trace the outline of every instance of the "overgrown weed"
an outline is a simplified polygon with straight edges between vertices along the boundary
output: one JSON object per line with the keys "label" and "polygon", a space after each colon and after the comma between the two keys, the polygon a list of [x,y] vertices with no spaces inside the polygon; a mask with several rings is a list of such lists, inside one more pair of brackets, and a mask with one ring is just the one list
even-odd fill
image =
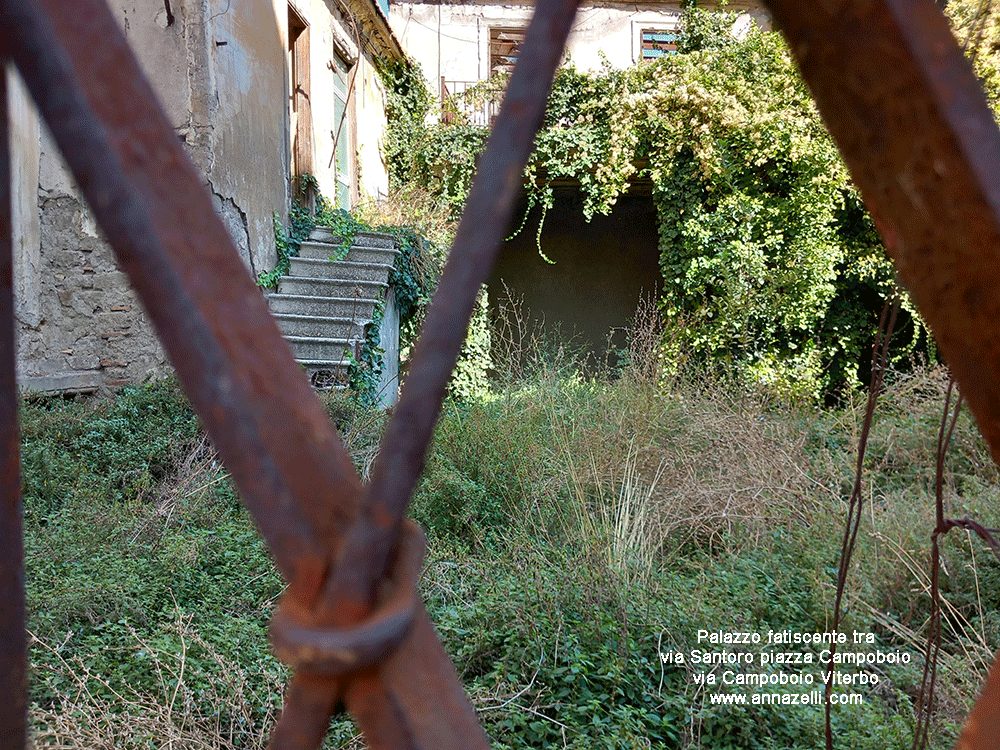
{"label": "overgrown weed", "polygon": [[[412,511],[428,532],[431,552],[421,585],[426,605],[491,736],[502,747],[817,747],[823,742],[819,713],[808,709],[743,711],[711,705],[691,666],[662,663],[660,651],[695,649],[698,629],[822,631],[829,626],[835,566],[857,448],[860,401],[833,412],[745,387],[722,371],[710,375],[666,362],[652,342],[668,335],[654,318],[639,322],[616,378],[588,376],[563,349],[538,347],[529,330],[496,369],[503,377],[489,398],[447,401]],[[36,400],[24,405],[26,535],[33,666],[32,717],[39,746],[143,747],[166,742],[205,748],[257,747],[278,709],[284,671],[268,653],[265,625],[283,585],[176,385],[167,382],[98,403]],[[849,583],[847,626],[876,633],[882,646],[920,656],[929,609],[927,567],[942,371],[921,370],[891,378],[879,408],[866,462],[864,523]],[[938,690],[936,747],[950,744],[1000,635],[1000,566],[977,541],[954,535],[943,545],[945,634]],[[838,738],[856,748],[908,747],[919,669],[891,669],[860,711],[836,716]],[[950,511],[997,527],[996,471],[970,420],[962,419],[944,473]],[[360,471],[371,466],[387,416],[332,393],[325,403]],[[328,743],[333,747],[358,747],[357,732],[340,719]]]}
{"label": "overgrown weed", "polygon": [[428,253],[421,254],[419,260],[422,265],[416,271],[428,279],[437,278],[443,266],[447,249],[451,246],[457,226],[457,221],[451,217],[449,208],[441,198],[434,195],[424,187],[413,183],[407,183],[386,197],[379,200],[364,200],[356,209],[357,219],[372,226],[411,227],[428,241]]}
{"label": "overgrown weed", "polygon": [[48,705],[33,703],[30,717],[36,729],[32,739],[35,747],[62,749],[85,747],[97,750],[117,750],[121,748],[174,746],[220,750],[227,748],[263,748],[277,712],[278,701],[289,672],[271,658],[257,666],[258,681],[248,677],[246,664],[237,663],[219,652],[192,624],[192,617],[179,613],[152,638],[129,626],[120,645],[101,647],[112,655],[109,661],[135,660],[153,677],[149,683],[138,686],[111,679],[92,668],[92,659],[64,654],[69,636],[61,643],[49,642],[30,633],[32,649],[47,656],[34,671],[35,680],[58,685],[58,698]]}

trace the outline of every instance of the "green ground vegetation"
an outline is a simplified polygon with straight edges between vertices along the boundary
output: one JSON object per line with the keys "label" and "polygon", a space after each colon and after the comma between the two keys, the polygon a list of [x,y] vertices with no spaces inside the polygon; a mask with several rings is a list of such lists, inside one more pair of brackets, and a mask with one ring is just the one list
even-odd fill
{"label": "green ground vegetation", "polygon": [[[681,40],[685,53],[642,69],[590,75],[569,68],[560,74],[527,179],[535,201],[547,204],[549,178],[575,175],[584,187],[586,212],[608,211],[636,169],[647,170],[661,214],[660,245],[666,290],[658,308],[640,311],[616,371],[585,377],[564,343],[517,325],[476,338],[493,359],[490,385],[479,367],[445,407],[411,511],[430,539],[420,593],[488,733],[499,748],[814,748],[822,746],[822,710],[811,706],[713,704],[712,695],[737,691],[698,683],[701,668],[658,656],[699,649],[698,630],[815,632],[830,627],[840,542],[858,447],[862,407],[854,388],[841,388],[837,408],[817,407],[816,391],[837,388],[866,349],[875,310],[892,280],[877,241],[782,45],[771,35],[728,40],[713,16],[694,15]],[[267,649],[266,625],[284,586],[187,402],[173,381],[164,381],[97,399],[26,398],[22,404],[25,534],[31,663],[31,717],[36,744],[54,748],[263,748],[288,674]],[[844,628],[873,634],[876,649],[910,655],[910,664],[878,667],[879,686],[862,689],[864,703],[834,710],[835,745],[855,749],[910,748],[930,603],[929,558],[937,427],[947,380],[943,370],[902,364],[882,395],[865,464],[862,528],[850,572]],[[386,142],[396,200],[368,211],[396,211],[426,237],[445,237],[464,196],[483,132],[466,123],[427,130],[427,106],[411,68],[382,70],[397,121]],[[1000,638],[1000,565],[975,538],[953,531],[943,544],[943,639],[931,747],[950,747]],[[962,417],[944,466],[948,514],[999,527],[997,470],[969,418]],[[326,393],[326,406],[363,476],[370,468],[387,416],[352,398]],[[956,28],[968,31],[987,90],[995,92],[993,22],[980,25],[971,1],[948,3]],[[352,724],[342,717],[333,723],[328,748],[360,747]],[[897,352],[919,349],[919,326],[911,321]],[[286,248],[306,229],[293,223],[293,235],[278,235]]]}
{"label": "green ground vegetation", "polygon": [[[411,512],[428,533],[429,552],[420,587],[429,612],[496,748],[816,748],[822,745],[822,710],[811,706],[715,706],[694,664],[663,663],[658,654],[698,649],[697,630],[820,632],[830,627],[835,570],[858,442],[861,404],[826,411],[765,389],[747,390],[732,373],[664,372],[656,312],[648,309],[633,331],[629,355],[614,377],[581,377],[570,355],[530,333],[506,339],[500,377],[486,397],[447,401]],[[108,748],[180,747],[261,748],[279,706],[287,671],[269,653],[265,629],[283,585],[177,384],[167,380],[98,400],[33,398],[22,403],[32,722],[38,746]],[[875,634],[878,649],[912,654],[911,665],[879,667],[880,686],[863,690],[865,704],[834,710],[837,748],[909,748],[929,603],[928,557],[936,431],[947,376],[934,369],[894,377],[882,399],[866,464],[864,521],[848,587],[845,627]],[[932,747],[949,747],[1000,636],[1000,566],[977,540],[953,533],[945,546],[945,633]],[[971,514],[987,526],[997,526],[996,470],[971,422],[962,418],[946,466],[946,494],[951,515]],[[326,404],[362,474],[369,470],[386,416],[330,394]],[[351,722],[338,718],[326,745],[331,748],[360,747]]]}

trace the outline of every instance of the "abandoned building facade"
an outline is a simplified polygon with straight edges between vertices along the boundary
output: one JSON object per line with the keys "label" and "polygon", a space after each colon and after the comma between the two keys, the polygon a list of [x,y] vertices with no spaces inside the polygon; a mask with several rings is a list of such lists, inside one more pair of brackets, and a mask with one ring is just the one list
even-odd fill
{"label": "abandoned building facade", "polygon": [[[536,325],[558,329],[560,340],[568,340],[573,350],[600,355],[623,345],[624,329],[630,324],[641,297],[657,297],[661,286],[657,241],[657,217],[649,180],[636,177],[609,215],[595,215],[589,222],[584,219],[579,184],[567,179],[554,186],[554,204],[544,215],[538,205],[521,221],[529,208],[523,198],[510,232],[514,235],[505,242],[489,282],[491,315],[495,321],[503,309],[511,309],[504,298],[509,293],[517,301],[518,313]],[[470,104],[463,92],[513,68],[534,5],[530,2],[497,2],[493,0],[401,0],[390,5],[390,21],[405,50],[419,63],[430,91],[436,92],[443,121],[460,113],[464,121],[487,126],[495,115],[494,104]],[[582,71],[598,72],[605,64],[620,70],[674,52],[683,10],[679,2],[641,3],[601,0],[581,3],[566,43],[565,62]],[[735,35],[755,24],[764,31],[772,28],[769,13],[757,2],[735,2],[725,7],[735,15]],[[537,251],[539,241],[545,257]]]}
{"label": "abandoned building facade", "polygon": [[[275,267],[275,221],[285,221],[294,188],[293,175],[314,174],[324,195],[347,209],[363,197],[384,196],[389,185],[379,146],[385,127],[385,95],[374,65],[380,59],[402,59],[403,51],[388,26],[386,11],[372,0],[239,0],[111,0],[111,5],[177,133],[204,178],[206,186],[246,265],[255,276]],[[9,71],[11,98],[18,379],[24,389],[43,392],[89,391],[152,378],[170,369],[149,322],[117,265],[15,73]]]}
{"label": "abandoned building facade", "polygon": [[[275,222],[286,222],[298,175],[313,174],[322,193],[344,209],[388,193],[388,178],[380,145],[386,129],[386,97],[376,63],[410,58],[419,64],[444,113],[456,93],[513,67],[533,6],[531,2],[335,0],[109,0],[180,140],[184,143],[244,261],[255,276],[276,266]],[[148,379],[169,372],[169,366],[143,310],[120,270],[15,73],[10,72],[18,381],[24,389],[41,392],[87,392]],[[555,266],[542,262],[534,246],[534,232],[526,231],[506,245],[492,282],[497,289],[506,285],[525,296],[527,306],[573,324],[598,347],[610,328],[627,323],[642,292],[654,292],[658,283],[654,210],[640,183],[633,194],[622,199],[613,214],[584,225],[571,186],[564,187],[548,219],[543,240]],[[582,4],[569,38],[566,59],[580,69],[597,69],[606,62],[620,68],[670,52],[681,14],[679,3],[630,3],[604,0]],[[769,26],[768,16],[755,4],[737,3],[742,22]],[[341,345],[341,339],[326,338],[326,349]],[[476,115],[487,126],[491,112]]]}
{"label": "abandoned building facade", "polygon": [[[512,70],[534,7],[530,0],[499,2],[494,0],[392,0],[389,16],[391,25],[407,53],[420,65],[430,91],[436,93],[443,106],[453,97],[497,74]],[[680,0],[672,2],[625,2],[621,0],[582,1],[566,44],[565,61],[584,71],[597,71],[606,63],[620,70],[642,60],[649,60],[676,49],[673,41],[678,30],[682,12]],[[728,3],[726,9],[739,13],[738,26],[754,22],[763,29],[770,29],[770,15],[756,2]]]}

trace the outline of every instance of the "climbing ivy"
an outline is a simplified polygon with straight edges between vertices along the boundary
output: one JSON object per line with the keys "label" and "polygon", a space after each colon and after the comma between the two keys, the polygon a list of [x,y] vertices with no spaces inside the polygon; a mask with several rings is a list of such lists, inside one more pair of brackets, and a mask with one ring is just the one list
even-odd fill
{"label": "climbing ivy", "polygon": [[387,127],[381,144],[392,192],[398,189],[411,177],[413,157],[426,134],[425,120],[432,104],[432,98],[425,84],[419,65],[411,60],[378,60],[375,65],[386,92],[386,107]]}
{"label": "climbing ivy", "polygon": [[290,265],[290,258],[298,256],[301,243],[306,240],[316,224],[312,212],[302,206],[296,202],[289,212],[289,228],[286,229],[277,210],[273,213],[274,232],[277,260],[275,267],[270,271],[259,274],[257,281],[258,285],[266,289],[276,287],[281,277],[287,275]]}
{"label": "climbing ivy", "polygon": [[[387,127],[382,146],[392,192],[422,184],[422,174],[430,170],[437,174],[434,184],[447,209],[447,223],[455,222],[460,216],[475,168],[475,158],[485,145],[487,133],[483,128],[471,126],[456,115],[456,126],[445,129],[425,125],[433,100],[426,87],[419,65],[412,61],[394,61],[377,65],[386,93]],[[431,241],[414,229],[383,228],[396,236],[400,249],[399,260],[390,280],[396,288],[401,320],[401,351],[405,351],[416,339],[422,315],[437,281],[437,275],[451,239]],[[490,342],[484,291],[481,295],[450,386],[452,394],[461,397],[486,391],[486,374],[491,365],[489,354]],[[485,90],[470,91],[469,96],[485,100],[497,95],[496,89],[485,83]],[[400,299],[399,289],[407,290],[404,299]]]}
{"label": "climbing ivy", "polygon": [[697,51],[707,51],[721,49],[736,42],[731,32],[738,16],[736,12],[727,10],[725,1],[719,3],[712,9],[700,7],[695,0],[686,0],[681,4],[684,10],[683,19],[677,41],[678,52],[682,54]]}
{"label": "climbing ivy", "polygon": [[[649,178],[658,213],[660,265],[663,276],[662,312],[686,350],[700,360],[722,362],[753,380],[769,382],[796,393],[829,394],[855,381],[859,360],[864,360],[883,299],[892,292],[892,269],[807,90],[778,34],[752,30],[740,40],[731,34],[735,13],[709,11],[690,5],[684,9],[678,43],[682,52],[619,71],[606,64],[594,74],[566,66],[556,75],[545,118],[524,176],[528,205],[553,206],[553,182],[569,178],[579,183],[585,217],[609,213],[634,179]],[[444,197],[457,215],[467,194],[476,160],[485,142],[486,129],[461,123],[429,127],[414,158],[411,176]],[[927,343],[921,323],[913,317],[909,332],[894,346],[897,361]]]}
{"label": "climbing ivy", "polygon": [[[701,356],[732,363],[755,379],[800,391],[816,392],[830,363],[844,352],[835,343],[818,336],[836,292],[839,267],[849,261],[835,230],[834,218],[848,184],[846,170],[778,36],[755,34],[743,42],[669,58],[639,73],[637,83],[645,83],[625,104],[625,117],[643,125],[640,148],[649,161],[659,219],[660,264],[664,279],[663,309],[669,320],[684,321],[687,344]],[[868,330],[849,331],[867,338]]]}
{"label": "climbing ivy", "polygon": [[365,327],[363,343],[357,357],[349,350],[345,351],[345,358],[348,363],[349,384],[357,402],[364,407],[369,408],[378,404],[381,395],[379,389],[383,367],[383,356],[385,352],[381,345],[380,333],[385,310],[384,303],[380,301],[376,304],[371,322]]}
{"label": "climbing ivy", "polygon": [[429,128],[427,133],[414,152],[411,168],[411,179],[423,184],[431,185],[435,191],[451,209],[451,218],[459,219],[469,191],[478,156],[485,146],[489,130],[481,126],[457,124]]}

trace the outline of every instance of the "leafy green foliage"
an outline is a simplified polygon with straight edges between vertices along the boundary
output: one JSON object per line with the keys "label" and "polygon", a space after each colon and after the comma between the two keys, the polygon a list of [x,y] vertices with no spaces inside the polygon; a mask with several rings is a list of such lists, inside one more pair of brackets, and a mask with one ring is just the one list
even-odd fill
{"label": "leafy green foliage", "polygon": [[308,239],[313,230],[318,226],[331,228],[343,240],[337,254],[331,259],[340,260],[346,256],[358,231],[370,228],[356,220],[343,208],[335,208],[319,191],[318,182],[312,174],[305,174],[298,177],[296,181],[300,190],[300,197],[310,192],[314,195],[315,211],[296,199],[289,211],[289,228],[287,232],[276,210],[274,214],[274,227],[277,261],[275,268],[258,276],[257,284],[264,288],[276,288],[281,277],[288,274],[291,258],[298,256],[301,244]]}
{"label": "leafy green foliage", "polygon": [[703,356],[737,362],[756,380],[808,391],[818,386],[823,367],[841,353],[815,335],[836,292],[838,267],[845,261],[844,250],[835,233],[834,218],[847,177],[839,157],[777,36],[754,34],[742,43],[732,43],[709,54],[701,52],[667,58],[647,73],[654,85],[631,99],[632,116],[648,123],[642,148],[649,156],[660,220],[660,258],[664,281],[664,309],[669,319],[685,321],[693,350]]}
{"label": "leafy green foliage", "polygon": [[717,50],[733,44],[735,40],[731,32],[738,13],[726,10],[727,3],[723,1],[711,9],[699,7],[696,0],[688,0],[683,3],[682,21],[677,43],[679,53]]}
{"label": "leafy green foliage", "polygon": [[[790,394],[828,395],[852,388],[868,350],[883,299],[894,292],[891,267],[803,82],[778,35],[752,31],[740,40],[729,34],[736,14],[690,6],[684,10],[678,53],[623,71],[608,67],[593,75],[567,67],[558,72],[525,178],[529,206],[552,206],[552,181],[569,178],[579,182],[584,216],[610,212],[638,173],[651,179],[659,218],[659,245],[663,287],[662,308],[670,325],[683,331],[681,345],[703,362],[724,363],[750,381],[779,384]],[[429,185],[458,212],[466,196],[486,129],[459,123],[431,128],[419,147],[413,178]],[[908,308],[907,333],[893,341],[897,363],[928,346],[924,328],[912,309]]]}
{"label": "leafy green foliage", "polygon": [[449,394],[456,398],[465,398],[480,397],[488,393],[490,388],[488,373],[492,365],[491,345],[492,337],[489,325],[489,315],[487,291],[484,287],[478,296],[465,339],[449,385]]}
{"label": "leafy green foliage", "polygon": [[[387,92],[387,128],[383,146],[391,189],[400,192],[424,181],[423,175],[428,169],[435,173],[434,183],[442,204],[448,207],[447,224],[459,219],[475,168],[475,156],[484,148],[486,135],[483,129],[469,126],[429,130],[424,124],[433,100],[425,85],[419,66],[411,61],[380,64],[378,71]],[[407,351],[416,340],[423,310],[429,302],[437,280],[425,271],[432,265],[429,254],[443,259],[450,242],[430,241],[412,228],[403,230],[389,229],[400,243],[400,256],[390,280],[396,289],[401,321],[401,351]],[[490,343],[484,292],[473,316],[449,389],[454,396],[467,396],[486,393]]]}
{"label": "leafy green foliage", "polygon": [[381,301],[376,304],[371,321],[365,328],[364,342],[361,348],[359,357],[355,357],[351,351],[344,352],[349,365],[349,381],[350,387],[361,406],[369,408],[379,403],[379,386],[383,368],[383,356],[385,352],[381,345],[380,329],[384,317],[385,307]]}
{"label": "leafy green foliage", "polygon": [[24,469],[23,496],[29,521],[43,523],[52,514],[57,514],[69,500],[87,501],[100,499],[121,500],[142,495],[160,479],[175,458],[178,435],[192,440],[198,432],[197,420],[171,382],[164,382],[142,387],[126,386],[113,401],[102,402],[92,411],[72,401],[55,398],[40,398],[24,404],[22,462]]}
{"label": "leafy green foliage", "polygon": [[296,202],[289,211],[289,231],[286,230],[277,210],[273,215],[275,241],[277,256],[277,262],[275,268],[268,272],[263,272],[258,276],[257,285],[266,289],[276,287],[281,277],[288,274],[291,257],[297,257],[301,243],[306,240],[316,224],[311,211]]}
{"label": "leafy green foliage", "polygon": [[433,185],[434,190],[452,210],[452,217],[457,219],[460,215],[470,188],[478,156],[485,146],[488,132],[485,128],[472,125],[451,125],[431,128],[415,152],[411,179],[420,183]]}
{"label": "leafy green foliage", "polygon": [[[488,698],[480,710],[486,731],[504,748],[569,748],[680,747],[687,710],[677,691],[684,683],[683,671],[672,667],[662,673],[656,654],[658,634],[672,608],[667,601],[650,602],[645,595],[623,597],[615,582],[595,570],[579,573],[579,560],[556,551],[550,556],[520,547],[509,552],[512,564],[502,564],[494,557],[469,557],[457,577],[447,567],[431,564],[430,577],[437,584],[427,605],[472,694],[504,696],[501,700]],[[445,593],[449,590],[461,592],[462,600]],[[534,571],[530,577],[518,573],[524,570]]]}
{"label": "leafy green foliage", "polygon": [[[32,700],[43,709],[57,711],[64,701],[85,689],[92,699],[125,708],[121,696],[158,696],[165,706],[178,683],[174,655],[187,645],[181,701],[190,699],[192,712],[217,717],[221,731],[244,737],[264,732],[271,702],[278,698],[285,671],[268,652],[266,637],[268,603],[283,587],[264,547],[236,500],[232,486],[205,444],[197,420],[175,382],[168,380],[147,386],[122,388],[114,397],[95,402],[42,397],[21,404],[27,598],[32,634]],[[230,686],[239,685],[259,700],[241,713],[214,701],[220,665],[242,664],[242,672],[229,674]],[[191,643],[190,633],[199,633],[202,643]]]}
{"label": "leafy green foliage", "polygon": [[409,179],[413,166],[413,157],[417,150],[417,145],[426,134],[425,119],[431,107],[432,99],[426,86],[418,64],[408,61],[380,61],[376,63],[379,76],[386,90],[386,106],[387,128],[381,144],[390,181],[390,190],[396,191]]}

